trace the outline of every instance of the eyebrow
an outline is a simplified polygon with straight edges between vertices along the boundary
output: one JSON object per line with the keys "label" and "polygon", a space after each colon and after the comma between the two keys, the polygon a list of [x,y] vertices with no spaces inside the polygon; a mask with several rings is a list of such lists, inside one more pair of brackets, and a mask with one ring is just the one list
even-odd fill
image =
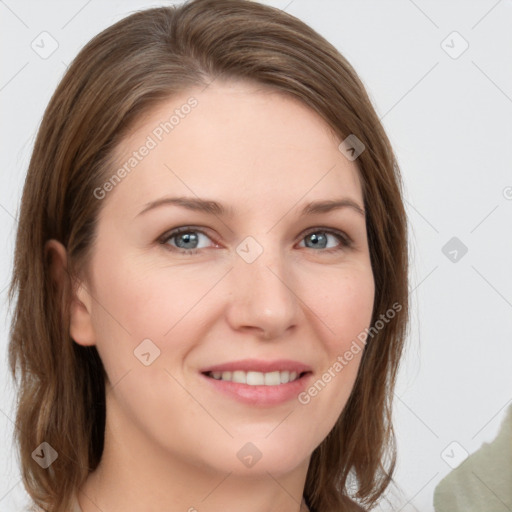
{"label": "eyebrow", "polygon": [[[180,206],[189,210],[201,212],[213,215],[233,217],[234,213],[233,209],[225,207],[221,203],[211,200],[189,197],[166,197],[147,203],[142,210],[136,217],[156,208],[166,205],[173,205]],[[310,202],[303,207],[299,214],[300,217],[328,212],[344,208],[349,208],[364,216],[366,211],[355,201],[349,198],[336,199]]]}

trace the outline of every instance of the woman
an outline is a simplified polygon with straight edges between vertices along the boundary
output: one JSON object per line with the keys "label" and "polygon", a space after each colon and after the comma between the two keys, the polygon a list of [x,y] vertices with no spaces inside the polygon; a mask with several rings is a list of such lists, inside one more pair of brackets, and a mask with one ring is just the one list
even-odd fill
{"label": "woman", "polygon": [[390,404],[408,319],[406,228],[399,172],[390,144],[361,82],[348,62],[315,31],[285,12],[247,0],[195,0],[180,6],[156,8],[135,13],[103,31],[85,46],[68,69],[47,108],[35,144],[23,193],[10,298],[17,295],[9,348],[11,370],[20,385],[16,435],[25,487],[38,507],[51,511],[183,510],[314,511],[364,510],[376,504],[392,479],[395,456]]}

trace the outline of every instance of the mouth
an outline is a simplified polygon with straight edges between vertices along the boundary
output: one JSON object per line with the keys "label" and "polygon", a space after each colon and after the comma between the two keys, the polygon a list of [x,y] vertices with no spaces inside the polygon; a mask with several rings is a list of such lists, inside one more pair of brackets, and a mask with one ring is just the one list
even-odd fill
{"label": "mouth", "polygon": [[200,374],[211,390],[238,402],[253,406],[268,407],[279,405],[296,399],[312,380],[313,372],[311,367],[297,361],[283,360],[268,361],[251,359],[247,359],[213,366],[201,369]]}
{"label": "mouth", "polygon": [[287,370],[267,372],[235,370],[236,371],[213,371],[203,372],[203,375],[216,380],[241,384],[245,384],[251,386],[277,386],[293,382],[312,372],[305,371],[301,372]]}

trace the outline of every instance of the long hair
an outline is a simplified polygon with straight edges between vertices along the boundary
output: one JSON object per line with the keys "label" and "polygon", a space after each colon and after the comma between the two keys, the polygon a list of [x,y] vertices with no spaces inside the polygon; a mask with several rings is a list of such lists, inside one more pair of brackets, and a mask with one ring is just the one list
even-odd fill
{"label": "long hair", "polygon": [[[372,325],[395,304],[395,317],[367,341],[351,396],[332,430],[312,454],[304,491],[306,502],[318,512],[358,509],[356,502],[371,509],[391,482],[396,456],[391,414],[394,384],[407,329],[408,309],[408,267],[406,218],[403,205],[400,172],[389,141],[361,81],[350,64],[330,43],[301,21],[283,11],[248,0],[194,0],[181,5],[148,9],[132,14],[103,31],[86,44],[68,68],[46,109],[35,142],[22,195],[9,300],[15,303],[10,332],[9,365],[18,390],[15,436],[25,488],[38,506],[53,512],[65,512],[75,492],[99,463],[102,455],[105,423],[105,372],[96,348],[77,345],[69,335],[68,289],[60,290],[53,283],[44,249],[46,240],[57,239],[68,249],[68,272],[73,278],[86,268],[102,203],[93,193],[112,172],[114,150],[140,117],[161,103],[193,86],[206,86],[218,77],[251,80],[298,99],[321,116],[341,141],[352,134],[366,146],[355,162],[362,182],[370,256],[375,285]],[[44,441],[58,451],[58,459],[45,470],[30,455]]]}

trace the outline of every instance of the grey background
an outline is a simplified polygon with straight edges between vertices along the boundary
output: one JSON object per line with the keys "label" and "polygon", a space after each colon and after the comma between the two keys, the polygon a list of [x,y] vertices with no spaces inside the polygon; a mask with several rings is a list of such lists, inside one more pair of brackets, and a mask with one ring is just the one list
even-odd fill
{"label": "grey background", "polygon": [[[337,47],[353,65],[364,82],[396,152],[404,176],[406,204],[410,222],[412,320],[407,352],[400,371],[395,403],[395,419],[399,456],[396,484],[379,510],[431,511],[434,487],[461,459],[495,437],[508,404],[512,403],[512,228],[512,1],[430,2],[425,0],[365,1],[337,1],[275,0],[267,2],[304,20]],[[54,2],[0,0],[0,26],[2,69],[0,77],[1,143],[0,231],[3,243],[0,255],[0,298],[3,316],[0,344],[0,511],[18,511],[26,500],[12,443],[14,396],[6,365],[9,313],[5,298],[11,270],[18,205],[32,146],[44,109],[70,61],[93,35],[135,10],[165,4],[161,2],[78,0]],[[31,47],[32,43],[41,52],[50,50],[55,39],[59,47],[45,59]],[[462,257],[461,242],[468,248]],[[458,238],[443,250],[452,237]],[[44,30],[52,36],[39,36]]]}

